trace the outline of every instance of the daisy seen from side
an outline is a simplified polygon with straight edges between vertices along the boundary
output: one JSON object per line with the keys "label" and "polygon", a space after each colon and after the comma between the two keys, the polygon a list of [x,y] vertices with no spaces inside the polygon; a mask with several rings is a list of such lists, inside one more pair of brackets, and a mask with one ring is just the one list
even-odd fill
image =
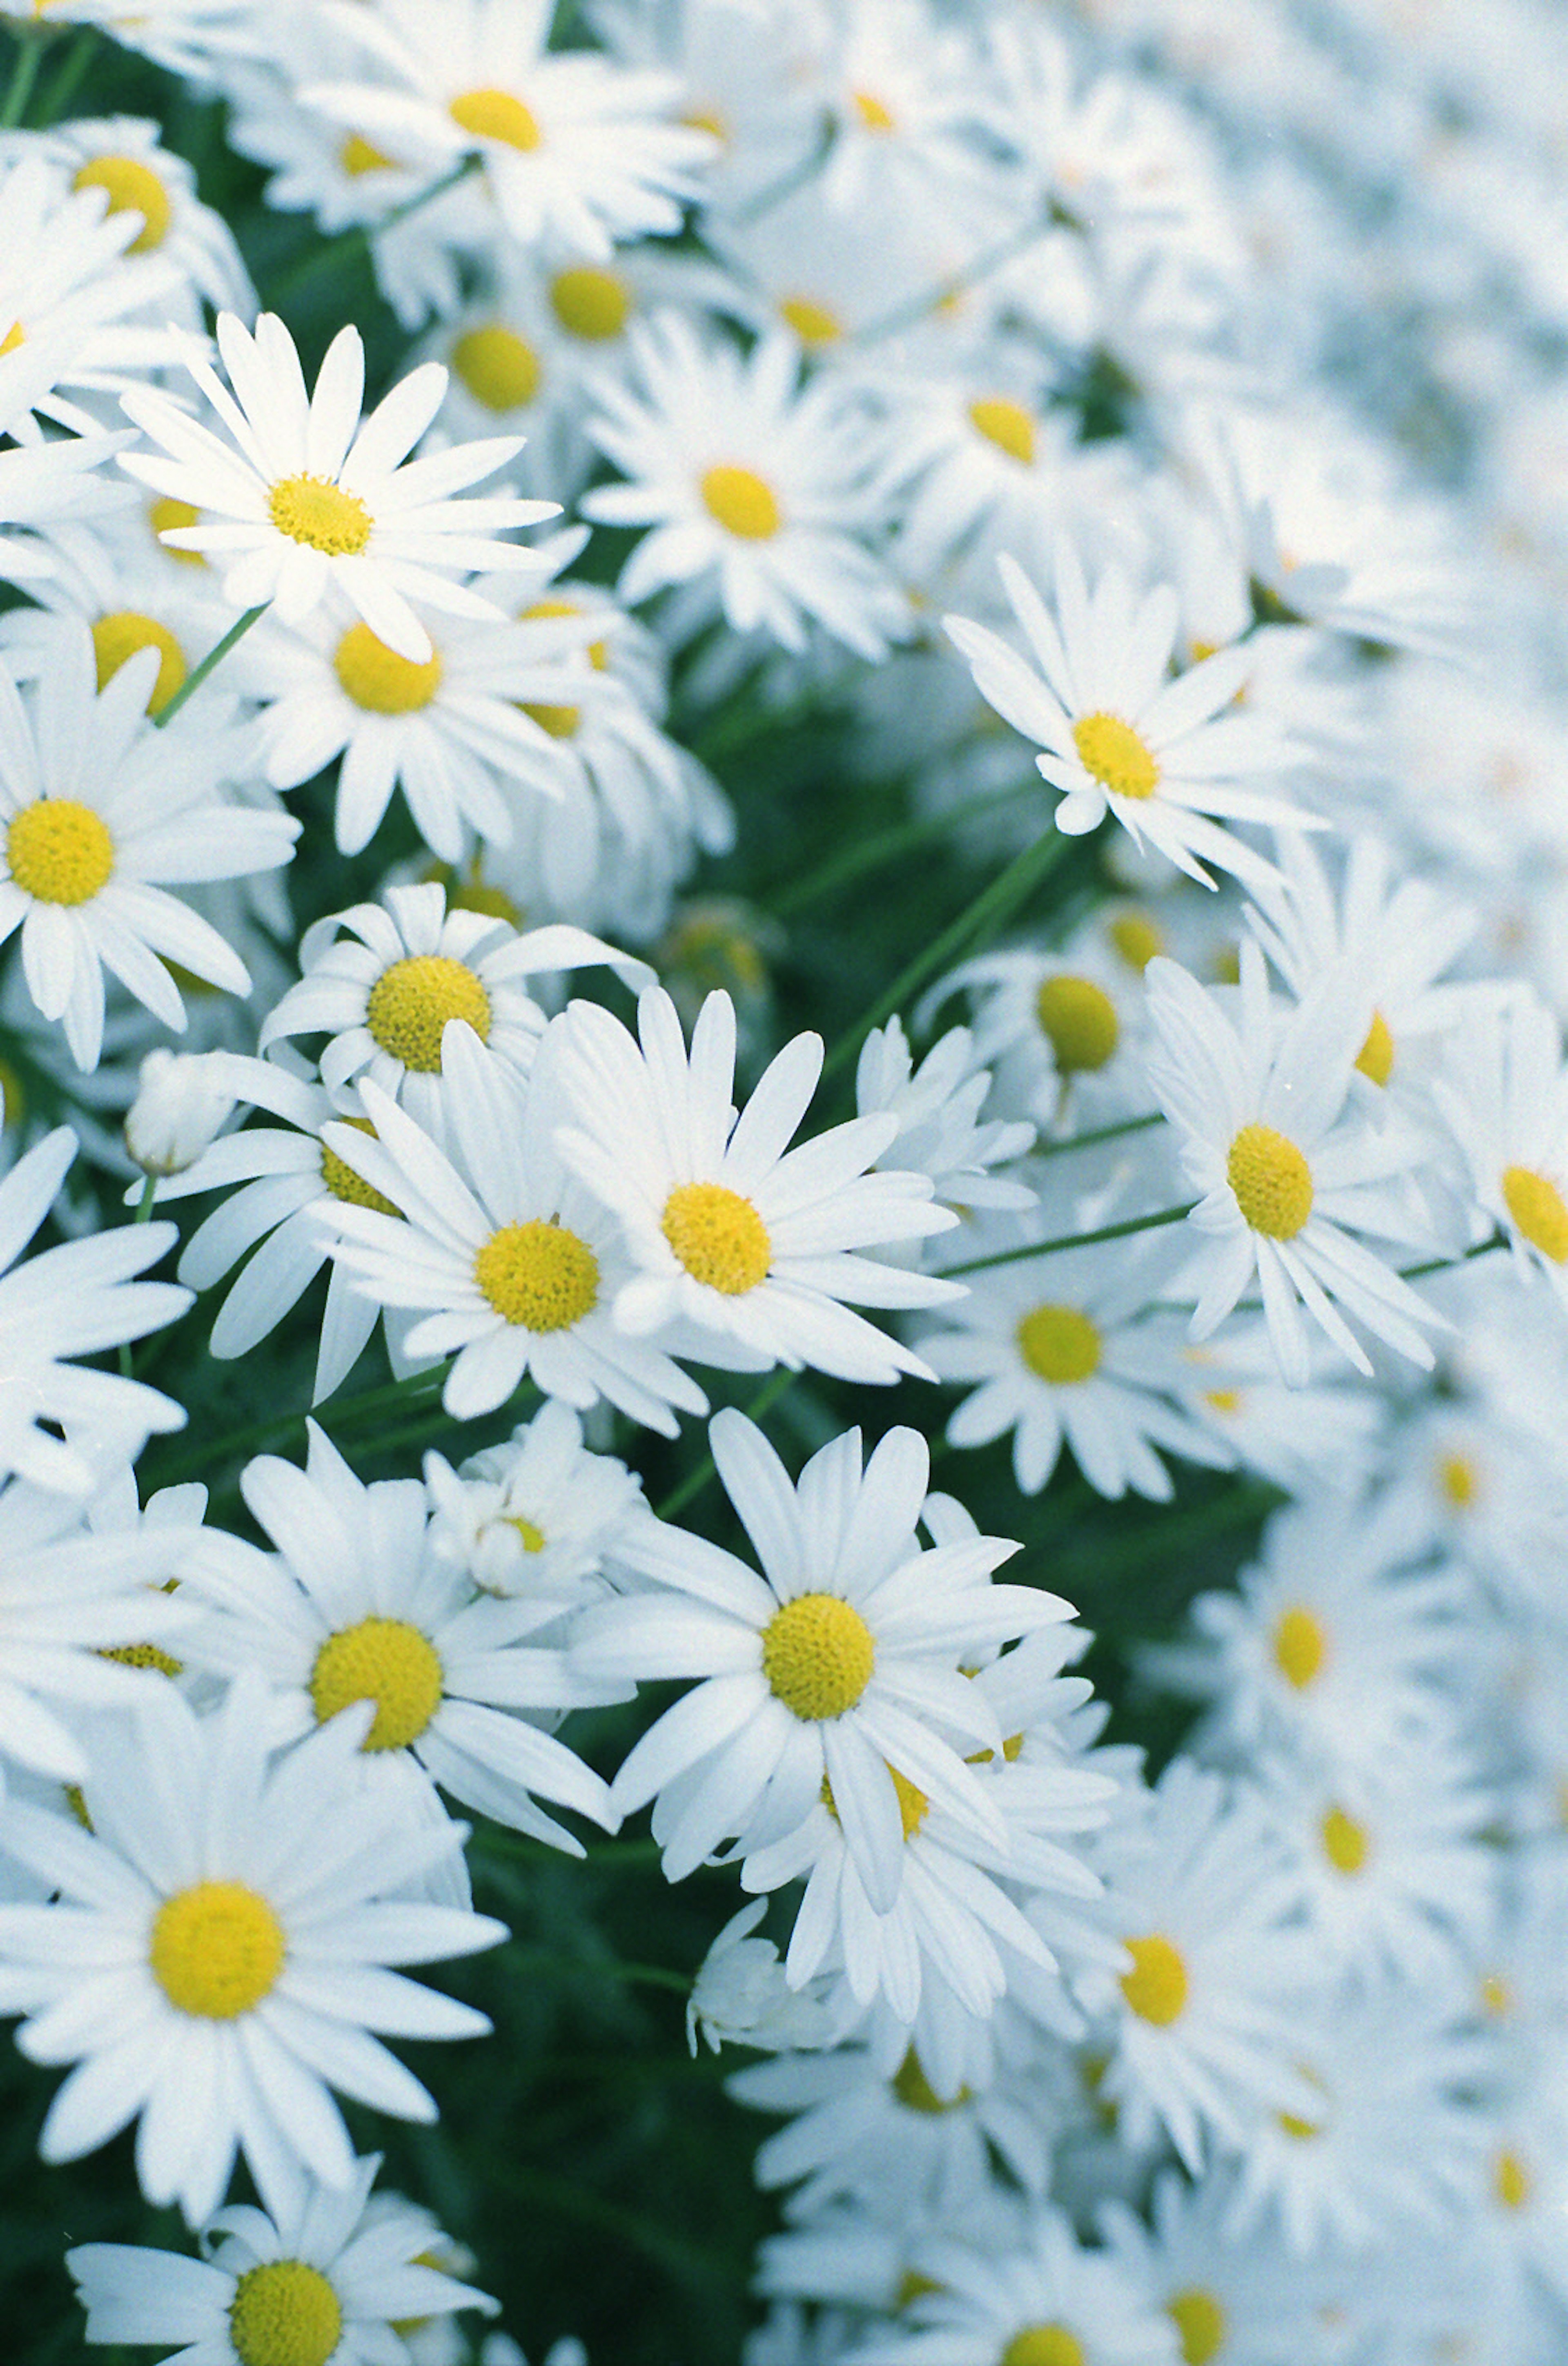
{"label": "daisy seen from side", "polygon": [[1568,1068],[1564,1068],[1561,1030],[1554,1013],[1534,995],[1521,994],[1504,1009],[1474,1012],[1453,1044],[1446,1073],[1434,1083],[1433,1095],[1466,1170],[1475,1206],[1507,1241],[1516,1267],[1526,1275],[1545,1277],[1560,1302],[1568,1307]]}

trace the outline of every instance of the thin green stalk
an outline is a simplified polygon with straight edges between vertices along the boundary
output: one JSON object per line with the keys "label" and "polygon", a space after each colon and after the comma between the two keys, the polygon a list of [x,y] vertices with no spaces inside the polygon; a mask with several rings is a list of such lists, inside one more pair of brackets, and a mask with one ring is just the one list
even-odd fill
{"label": "thin green stalk", "polygon": [[[656,1508],[658,1518],[671,1520],[704,1489],[716,1470],[712,1453],[708,1451]],[[758,1423],[798,1376],[793,1369],[782,1367],[773,1371],[744,1409],[747,1418]]]}
{"label": "thin green stalk", "polygon": [[786,884],[771,903],[770,909],[780,918],[806,908],[875,869],[942,839],[967,823],[1004,809],[1037,789],[1039,783],[1032,775],[1030,780],[943,813],[921,817],[892,827],[837,854],[801,879]]}
{"label": "thin green stalk", "polygon": [[[286,1441],[303,1426],[308,1417],[321,1409],[312,1408],[236,1427],[158,1470],[158,1484],[166,1485],[204,1475],[238,1454],[265,1449]],[[418,1402],[422,1391],[436,1396],[446,1374],[421,1372],[336,1402],[325,1410],[333,1429],[355,1426],[405,1402]]]}
{"label": "thin green stalk", "polygon": [[1033,220],[982,253],[973,263],[938,287],[899,305],[856,331],[848,342],[857,346],[875,342],[923,322],[940,304],[975,287],[1047,234],[1055,225],[1052,215]]}
{"label": "thin green stalk", "polygon": [[13,130],[21,123],[39,73],[42,51],[42,39],[36,33],[19,39],[17,60],[0,114],[0,130]]}
{"label": "thin green stalk", "polygon": [[395,207],[375,222],[355,225],[307,253],[276,280],[266,293],[270,309],[321,271],[368,247],[372,236],[393,229],[479,169],[481,159],[476,152],[465,157],[446,175]]}
{"label": "thin green stalk", "polygon": [[1038,1141],[1031,1155],[1038,1158],[1055,1156],[1150,1129],[1165,1122],[1164,1112],[1154,1112],[1146,1115],[1120,1121],[1066,1137]]}
{"label": "thin green stalk", "polygon": [[1191,1213],[1199,1202],[1195,1201],[1078,1234],[1068,1234],[964,1261],[952,1267],[938,1269],[937,1278],[953,1279],[1039,1256],[1111,1241],[1181,1222]]}
{"label": "thin green stalk", "polygon": [[246,610],[218,643],[210,649],[153,719],[155,728],[165,728],[227,655],[265,613],[268,603]]}
{"label": "thin green stalk", "polygon": [[69,50],[61,72],[49,90],[38,113],[36,128],[46,128],[57,122],[65,112],[98,48],[99,28],[87,23],[81,27]]}

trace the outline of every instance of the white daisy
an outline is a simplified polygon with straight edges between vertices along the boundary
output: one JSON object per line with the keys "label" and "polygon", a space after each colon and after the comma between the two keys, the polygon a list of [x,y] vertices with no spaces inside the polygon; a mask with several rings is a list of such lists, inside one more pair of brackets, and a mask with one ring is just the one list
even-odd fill
{"label": "white daisy", "polygon": [[183,2366],[271,2366],[280,2359],[341,2366],[386,2366],[391,2341],[408,2322],[476,2308],[492,2315],[496,2304],[427,2259],[443,2242],[425,2213],[389,2194],[371,2194],[379,2156],[356,2161],[352,2180],[342,2191],[307,2180],[295,2204],[271,2213],[243,2204],[220,2211],[206,2229],[203,2258],[111,2244],[81,2245],[65,2254],[86,2317],[86,2342],[167,2345]]}
{"label": "white daisy", "polygon": [[1508,1241],[1515,1264],[1522,1273],[1543,1274],[1562,1304],[1568,1304],[1568,1068],[1563,1065],[1561,1029],[1555,1014],[1532,994],[1520,993],[1506,1009],[1475,1012],[1453,1045],[1446,1074],[1434,1082],[1433,1095],[1465,1163],[1476,1206]]}
{"label": "white daisy", "polygon": [[386,1968],[472,1953],[505,1936],[503,1926],[483,1916],[410,1900],[407,1886],[462,1843],[461,1825],[409,1826],[401,1799],[357,1786],[352,1764],[371,1718],[362,1703],[274,1761],[265,1743],[265,1687],[245,1678],[214,1716],[199,1721],[172,1684],[144,1686],[132,1728],[98,1732],[82,1788],[91,1830],[17,1804],[6,1816],[4,1846],[59,1891],[51,1906],[0,1908],[0,2009],[28,2016],[17,2042],[37,2062],[76,2065],[53,2098],[39,2143],[46,2161],[76,2159],[139,2116],[137,2167],[143,2191],[157,2205],[177,2201],[192,2226],[207,2223],[220,2202],[239,2147],[265,2202],[295,2192],[301,2167],[340,2191],[354,2181],[354,2157],[329,2085],[393,2116],[431,2121],[436,2109],[423,2088],[371,2033],[446,2039],[487,2033],[487,2017]]}
{"label": "white daisy", "polygon": [[469,1458],[455,1471],[439,1453],[425,1457],[425,1481],[433,1509],[432,1550],[440,1558],[464,1568],[475,1586],[489,1594],[569,1602],[599,1598],[606,1567],[644,1507],[641,1480],[615,1457],[587,1449],[581,1417],[570,1407],[552,1398],[507,1441]]}
{"label": "white daisy", "polygon": [[430,364],[400,381],[363,422],[364,349],[357,330],[345,326],[329,347],[312,394],[307,394],[294,342],[281,319],[264,312],[253,335],[227,311],[217,322],[218,345],[234,390],[228,392],[193,341],[183,345],[186,366],[232,440],[226,443],[161,392],[149,389],[123,397],[123,407],[160,451],[122,453],[119,465],[164,497],[189,501],[204,513],[204,522],[164,530],[169,547],[219,555],[224,567],[223,597],[240,610],[275,602],[284,622],[299,623],[334,587],[372,632],[400,657],[427,665],[433,646],[410,601],[449,613],[494,618],[495,610],[450,577],[481,569],[533,568],[533,555],[495,536],[556,513],[556,504],[503,498],[451,499],[515,456],[516,438],[490,439],[406,460],[429,426],[446,392],[446,372]]}
{"label": "white daisy", "polygon": [[1073,546],[1063,540],[1056,553],[1055,619],[1017,562],[1004,557],[998,562],[1010,604],[1031,648],[1032,665],[996,633],[957,615],[945,619],[948,634],[969,661],[980,692],[1003,718],[1044,750],[1034,760],[1043,778],[1061,794],[1055,827],[1074,836],[1091,831],[1110,811],[1141,847],[1145,841],[1191,876],[1213,885],[1205,862],[1248,880],[1269,876],[1272,866],[1220,824],[1228,821],[1304,827],[1313,819],[1287,800],[1243,783],[1282,774],[1290,753],[1278,730],[1251,715],[1224,714],[1246,682],[1254,659],[1241,647],[1220,651],[1170,681],[1168,670],[1178,626],[1178,595],[1165,585],[1140,599],[1122,571],[1107,567],[1091,594]]}
{"label": "white daisy", "polygon": [[47,133],[47,151],[68,173],[73,192],[102,189],[107,196],[107,219],[123,214],[140,216],[140,226],[126,253],[131,256],[157,254],[180,275],[189,328],[204,329],[203,303],[254,314],[256,299],[232,233],[220,213],[198,200],[196,171],[186,159],[163,144],[160,126],[152,119],[116,116],[63,122]]}
{"label": "white daisy", "polygon": [[991,1093],[992,1076],[977,1061],[970,1031],[954,1027],[942,1035],[916,1067],[902,1021],[895,1016],[886,1027],[870,1031],[862,1048],[856,1070],[856,1105],[861,1116],[889,1110],[898,1118],[898,1131],[886,1155],[895,1164],[930,1175],[936,1196],[964,1215],[973,1209],[1023,1211],[1034,1205],[1035,1193],[1016,1165],[1034,1142],[1034,1128],[1029,1121],[979,1116]]}
{"label": "white daisy", "polygon": [[817,1035],[799,1034],[773,1058],[739,1119],[732,1104],[737,1026],[731,999],[720,991],[706,997],[687,1051],[673,1001],[660,988],[639,1000],[637,1042],[603,1008],[575,1002],[564,1016],[563,1080],[573,1121],[560,1135],[561,1156],[621,1222],[638,1273],[616,1296],[616,1318],[637,1332],[660,1332],[678,1322],[705,1360],[752,1369],[781,1362],[869,1381],[890,1381],[901,1371],[930,1377],[922,1362],[842,1302],[904,1308],[940,1303],[956,1286],[874,1261],[856,1252],[950,1229],[957,1218],[934,1201],[929,1176],[867,1170],[897,1133],[892,1112],[853,1120],[787,1152],[820,1076],[823,1046]]}

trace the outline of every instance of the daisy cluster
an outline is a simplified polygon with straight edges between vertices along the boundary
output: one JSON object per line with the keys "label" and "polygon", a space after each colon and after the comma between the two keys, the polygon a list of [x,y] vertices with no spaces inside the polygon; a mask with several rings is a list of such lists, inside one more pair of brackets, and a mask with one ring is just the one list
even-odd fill
{"label": "daisy cluster", "polygon": [[[486,2037],[493,2017],[422,1974],[470,1958],[488,2003],[532,1960],[488,1903],[547,1926],[578,1859],[725,1898],[705,1960],[601,1970],[685,1991],[689,2050],[748,2049],[725,2085],[776,2219],[755,2258],[750,2366],[1555,2366],[1568,2345],[1568,907],[1563,26],[1548,0],[1408,10],[1307,0],[35,0],[0,11],[0,2007],[31,2066],[51,2176],[116,2141],[163,2237],[72,2244],[87,2339],[219,2366],[524,2366],[482,2285],[508,2273],[378,2179],[381,2121],[431,2128],[430,2191],[459,2214],[493,2168],[396,2047]],[[577,2322],[639,2366],[666,2337],[598,2320],[587,2275]],[[578,2216],[671,2257],[657,2226],[590,2195]]]}

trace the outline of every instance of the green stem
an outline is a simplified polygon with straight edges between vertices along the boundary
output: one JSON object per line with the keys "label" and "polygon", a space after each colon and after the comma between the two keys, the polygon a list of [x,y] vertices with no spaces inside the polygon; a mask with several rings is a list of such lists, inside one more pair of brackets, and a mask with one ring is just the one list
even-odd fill
{"label": "green stem", "polygon": [[790,883],[773,898],[770,909],[784,918],[851,884],[866,873],[946,836],[965,824],[1008,807],[1038,788],[1038,780],[1034,778],[960,807],[900,823],[839,853],[796,882]]}
{"label": "green stem", "polygon": [[1149,1129],[1165,1122],[1164,1112],[1154,1113],[1110,1124],[1067,1137],[1038,1141],[1031,1155],[1038,1159],[1063,1155]]}
{"label": "green stem", "polygon": [[569,1956],[539,1949],[529,1949],[508,1945],[501,1955],[509,1972],[552,1975],[575,1983],[585,1976],[624,1985],[653,1988],[688,1999],[693,1986],[692,1977],[668,1967],[611,1958],[597,1959],[580,1955]]}
{"label": "green stem", "polygon": [[57,122],[66,110],[98,48],[99,29],[93,24],[83,25],[69,50],[62,67],[39,111],[38,128],[46,128]]}
{"label": "green stem", "polygon": [[13,130],[21,123],[39,70],[42,50],[41,39],[36,34],[19,39],[17,60],[0,114],[0,130]]}
{"label": "green stem", "polygon": [[153,719],[155,728],[165,728],[231,649],[266,611],[267,603],[246,610],[218,643],[210,649]]}
{"label": "green stem", "polygon": [[847,342],[857,346],[880,340],[923,322],[942,303],[976,286],[1048,233],[1055,223],[1049,214],[1043,219],[1035,218],[979,254],[973,263],[935,288],[899,305],[859,329]]}
{"label": "green stem", "polygon": [[1083,1233],[1068,1234],[964,1261],[954,1266],[940,1269],[936,1278],[953,1279],[1035,1257],[1119,1239],[1180,1222],[1191,1214],[1198,1202],[1194,1201],[1136,1218],[1133,1218]]}
{"label": "green stem", "polygon": [[393,229],[479,169],[481,160],[478,152],[466,156],[444,176],[405,199],[375,222],[355,225],[306,253],[274,282],[266,295],[270,310],[321,271],[368,247],[373,237]]}
{"label": "green stem", "polygon": [[[670,1521],[704,1489],[717,1468],[709,1450],[657,1507],[657,1517]],[[744,1410],[747,1418],[758,1423],[798,1376],[795,1369],[782,1366],[773,1372]]]}
{"label": "green stem", "polygon": [[[157,1484],[167,1485],[204,1475],[238,1455],[283,1443],[303,1427],[309,1415],[323,1410],[316,1407],[237,1427],[191,1451],[172,1464],[157,1467]],[[334,1428],[352,1427],[406,1401],[417,1402],[420,1390],[438,1396],[446,1373],[420,1372],[400,1381],[384,1384],[332,1404],[328,1414]]]}

